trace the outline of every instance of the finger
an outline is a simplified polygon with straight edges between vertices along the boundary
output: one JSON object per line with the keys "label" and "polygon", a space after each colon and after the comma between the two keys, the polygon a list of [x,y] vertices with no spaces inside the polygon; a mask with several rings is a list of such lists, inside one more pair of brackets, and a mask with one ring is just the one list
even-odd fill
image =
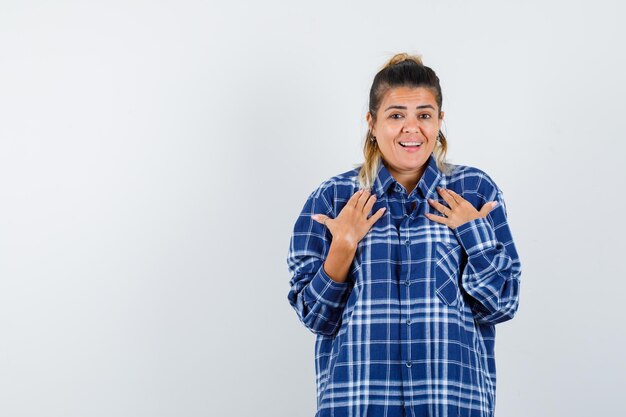
{"label": "finger", "polygon": [[429,219],[439,223],[447,225],[448,223],[448,219],[444,217],[439,216],[429,213],[425,213],[425,216]]}
{"label": "finger", "polygon": [[453,190],[451,189],[446,189],[446,191],[450,194],[457,204],[461,204],[461,203],[466,200],[460,195]]}
{"label": "finger", "polygon": [[352,207],[356,207],[358,199],[362,194],[364,190],[362,189],[357,191],[350,197],[350,198],[347,203],[347,205],[351,205]]}
{"label": "finger", "polygon": [[440,187],[438,187],[438,190],[441,195],[444,199],[449,205],[452,209],[458,205],[457,203],[452,196],[447,190]]}
{"label": "finger", "polygon": [[368,223],[370,224],[370,227],[380,219],[384,214],[386,210],[386,207],[384,207],[378,210],[368,219]]}
{"label": "finger", "polygon": [[366,215],[370,213],[376,201],[376,195],[371,195],[367,201],[363,209],[363,211]]}
{"label": "finger", "polygon": [[326,223],[330,218],[327,216],[323,214],[313,214],[315,215],[311,215],[311,218],[321,224],[325,225],[325,221]]}
{"label": "finger", "polygon": [[446,214],[447,212],[448,214],[451,209],[450,208],[436,201],[437,200],[428,199],[429,203],[437,210],[442,213]]}
{"label": "finger", "polygon": [[356,208],[359,209],[363,210],[364,206],[371,194],[371,192],[369,189],[365,189],[359,197],[356,204]]}
{"label": "finger", "polygon": [[486,216],[492,209],[496,207],[497,203],[498,202],[491,202],[485,203],[479,212],[482,216],[482,217],[486,217]]}

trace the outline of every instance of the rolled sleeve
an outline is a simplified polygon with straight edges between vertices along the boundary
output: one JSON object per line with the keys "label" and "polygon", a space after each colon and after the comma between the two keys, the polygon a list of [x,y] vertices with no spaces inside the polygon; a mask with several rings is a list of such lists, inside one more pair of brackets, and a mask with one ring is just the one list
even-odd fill
{"label": "rolled sleeve", "polygon": [[477,322],[483,324],[495,324],[512,319],[518,309],[520,284],[521,264],[507,219],[506,207],[502,193],[491,181],[485,181],[486,185],[491,184],[490,188],[482,193],[486,196],[484,204],[488,201],[497,201],[497,205],[486,216],[474,219],[460,225],[454,229],[454,233],[467,254],[467,263],[462,271],[461,282],[464,289],[471,297],[470,302]]}
{"label": "rolled sleeve", "polygon": [[328,253],[332,236],[324,226],[312,219],[311,215],[320,213],[335,217],[332,207],[326,199],[322,191],[332,192],[332,190],[321,189],[312,193],[307,200],[294,227],[287,259],[288,267],[292,276],[288,296],[289,303],[293,306],[303,324],[314,333],[326,335],[334,334],[339,329],[344,308],[347,303],[352,286],[352,281],[341,282],[336,282],[325,272],[323,265]]}
{"label": "rolled sleeve", "polygon": [[304,290],[304,302],[310,306],[315,305],[318,301],[330,307],[337,308],[344,308],[346,301],[345,296],[350,288],[349,282],[336,282],[326,273],[322,264],[315,275],[312,279],[309,284]]}

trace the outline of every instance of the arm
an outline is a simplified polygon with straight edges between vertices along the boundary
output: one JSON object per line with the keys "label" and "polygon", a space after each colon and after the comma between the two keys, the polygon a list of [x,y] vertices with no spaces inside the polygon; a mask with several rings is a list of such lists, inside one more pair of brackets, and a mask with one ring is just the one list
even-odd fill
{"label": "arm", "polygon": [[322,213],[332,216],[332,209],[322,194],[315,190],[308,198],[295,224],[287,259],[288,268],[292,277],[290,281],[291,288],[288,294],[289,303],[295,310],[302,323],[313,333],[328,335],[334,334],[340,326],[341,318],[352,284],[347,278],[349,267],[353,260],[356,249],[343,245],[336,241],[332,241],[332,237],[325,226],[312,219],[311,214]]}
{"label": "arm", "polygon": [[506,321],[513,318],[518,308],[519,300],[521,265],[507,221],[506,206],[500,189],[494,184],[491,192],[486,194],[486,201],[497,201],[498,205],[489,212],[487,216],[475,219],[460,225],[454,229],[456,235],[468,256],[468,261],[461,278],[463,288],[476,302],[471,304],[476,322],[483,324],[494,324]]}

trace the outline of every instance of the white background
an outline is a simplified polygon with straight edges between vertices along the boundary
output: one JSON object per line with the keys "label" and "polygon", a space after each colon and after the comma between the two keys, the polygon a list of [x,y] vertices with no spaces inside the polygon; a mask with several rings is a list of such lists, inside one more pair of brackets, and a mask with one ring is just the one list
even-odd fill
{"label": "white background", "polygon": [[617,415],[623,407],[624,363],[624,193],[625,71],[623,7],[619,1],[413,1],[219,2],[187,1],[0,1],[0,416],[35,416],[313,416],[315,410],[314,337],[299,321],[287,301],[289,275],[285,261],[292,227],[309,193],[324,180],[361,162],[368,94],[374,74],[395,52],[419,53],[441,78],[450,162],[478,167],[488,173],[504,191],[511,227],[522,262],[520,309],[515,319],[497,326],[497,417]]}

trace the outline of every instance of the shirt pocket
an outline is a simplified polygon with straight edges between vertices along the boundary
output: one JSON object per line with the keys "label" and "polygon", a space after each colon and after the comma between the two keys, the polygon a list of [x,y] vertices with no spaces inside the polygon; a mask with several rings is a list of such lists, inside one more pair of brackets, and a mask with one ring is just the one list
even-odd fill
{"label": "shirt pocket", "polygon": [[435,291],[438,298],[445,304],[449,306],[461,306],[461,296],[459,285],[460,269],[462,253],[462,246],[459,244],[455,244],[436,242],[435,247],[437,258],[434,269],[435,281]]}

